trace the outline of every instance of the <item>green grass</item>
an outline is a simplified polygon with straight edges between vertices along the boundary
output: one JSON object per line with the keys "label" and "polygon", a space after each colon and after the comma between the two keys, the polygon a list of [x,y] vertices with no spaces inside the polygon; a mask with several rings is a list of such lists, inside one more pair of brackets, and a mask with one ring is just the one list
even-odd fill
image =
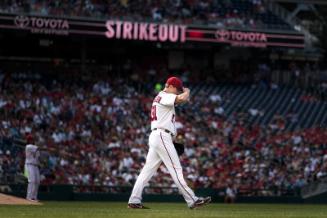
{"label": "green grass", "polygon": [[161,218],[165,217],[172,218],[204,218],[208,217],[229,218],[327,218],[327,205],[298,205],[254,204],[236,204],[232,205],[218,204],[211,204],[205,207],[194,210],[187,209],[186,204],[178,203],[148,203],[145,205],[152,208],[148,210],[134,210],[126,208],[126,203],[96,202],[46,202],[41,206],[0,206],[0,218],[74,218],[132,218]]}

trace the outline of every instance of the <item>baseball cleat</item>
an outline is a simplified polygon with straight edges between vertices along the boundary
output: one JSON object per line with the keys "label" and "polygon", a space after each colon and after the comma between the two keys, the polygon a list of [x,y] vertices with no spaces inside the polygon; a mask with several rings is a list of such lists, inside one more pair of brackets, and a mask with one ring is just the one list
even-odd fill
{"label": "baseball cleat", "polygon": [[36,199],[26,198],[26,200],[34,202],[40,202]]}
{"label": "baseball cleat", "polygon": [[211,198],[209,195],[208,197],[200,198],[191,206],[190,205],[190,209],[193,209],[204,206],[210,203],[211,202]]}
{"label": "baseball cleat", "polygon": [[145,207],[144,205],[140,203],[136,204],[132,203],[129,203],[127,208],[132,209],[151,209],[149,207]]}
{"label": "baseball cleat", "polygon": [[28,198],[25,200],[27,200],[34,204],[38,205],[42,205],[42,204],[39,200],[35,199],[32,199]]}

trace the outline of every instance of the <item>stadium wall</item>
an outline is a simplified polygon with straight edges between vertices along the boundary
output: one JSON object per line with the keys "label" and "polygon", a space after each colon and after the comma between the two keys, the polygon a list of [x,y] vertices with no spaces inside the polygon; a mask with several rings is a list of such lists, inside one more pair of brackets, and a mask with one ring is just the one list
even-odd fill
{"label": "stadium wall", "polygon": [[[47,201],[116,201],[127,202],[129,197],[129,193],[104,193],[88,192],[80,193],[74,192],[74,186],[68,185],[54,185],[50,186],[42,186],[41,191],[39,195],[40,200]],[[264,203],[266,204],[273,203],[271,204],[282,203],[298,204],[303,203],[316,203],[327,204],[327,194],[323,195],[314,197],[315,198],[304,199],[299,196],[239,196],[236,201],[236,203]],[[147,202],[182,202],[184,201],[181,195],[175,194],[145,194],[143,199]],[[217,195],[217,190],[211,189],[199,189],[195,191],[198,195],[208,195],[212,196],[214,202],[220,203],[224,203],[224,197]],[[25,197],[26,185],[14,185],[9,188],[12,190],[9,194],[20,197]]]}

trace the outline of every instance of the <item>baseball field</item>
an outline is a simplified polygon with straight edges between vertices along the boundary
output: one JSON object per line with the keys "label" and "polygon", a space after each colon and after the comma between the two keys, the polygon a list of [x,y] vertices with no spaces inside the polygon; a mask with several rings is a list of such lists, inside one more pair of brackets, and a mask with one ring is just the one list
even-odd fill
{"label": "baseball field", "polygon": [[103,202],[99,203],[95,202],[44,202],[44,204],[39,206],[8,206],[0,205],[0,218],[18,218],[22,217],[27,218],[112,218],[142,218],[146,217],[151,218],[175,218],[203,218],[207,217],[230,218],[323,218],[327,217],[327,205],[296,205],[250,204],[235,204],[231,205],[221,204],[212,204],[202,208],[194,210],[190,210],[181,203],[149,203],[145,205],[151,207],[151,209],[145,210],[132,210],[126,208],[126,203],[115,203]]}

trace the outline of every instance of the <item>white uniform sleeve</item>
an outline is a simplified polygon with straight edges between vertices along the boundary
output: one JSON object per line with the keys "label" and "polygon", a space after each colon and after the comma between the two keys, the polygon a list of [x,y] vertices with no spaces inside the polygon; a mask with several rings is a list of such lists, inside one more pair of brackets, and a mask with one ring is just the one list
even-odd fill
{"label": "white uniform sleeve", "polygon": [[177,96],[175,94],[169,93],[163,93],[161,96],[160,102],[158,102],[162,105],[167,106],[174,106],[175,100]]}

